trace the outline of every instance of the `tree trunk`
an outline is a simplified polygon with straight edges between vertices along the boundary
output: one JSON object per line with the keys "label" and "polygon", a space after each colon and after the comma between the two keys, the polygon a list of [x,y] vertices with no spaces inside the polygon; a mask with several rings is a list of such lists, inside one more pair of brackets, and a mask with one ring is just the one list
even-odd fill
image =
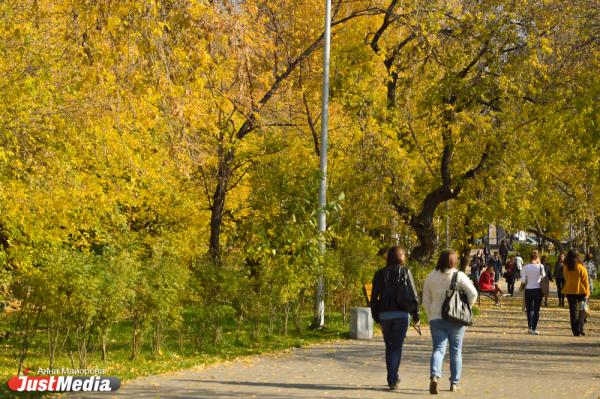
{"label": "tree trunk", "polygon": [[394,71],[390,73],[390,75],[389,80],[387,84],[387,105],[388,109],[394,109],[396,105],[396,93],[397,89],[398,73]]}
{"label": "tree trunk", "polygon": [[288,325],[290,310],[290,304],[289,302],[285,304],[284,311],[284,318],[283,335],[286,336],[288,335]]}
{"label": "tree trunk", "polygon": [[217,182],[215,190],[212,197],[211,210],[210,230],[209,249],[209,253],[212,259],[216,261],[220,259],[221,252],[220,243],[220,237],[223,213],[225,207],[225,203],[229,180],[231,175],[231,164],[234,158],[234,153],[233,149],[229,149],[223,155],[223,149],[221,144],[219,150],[219,162],[217,174]]}
{"label": "tree trunk", "polygon": [[414,230],[419,242],[417,246],[411,252],[410,258],[422,262],[427,262],[434,254],[436,249],[435,240],[435,231],[433,223],[433,219],[437,208],[441,203],[453,198],[453,192],[448,186],[441,186],[427,195],[423,202],[422,209],[420,213],[411,217],[409,224]]}
{"label": "tree trunk", "polygon": [[108,341],[107,336],[108,335],[106,332],[102,332],[101,341],[101,347],[102,351],[101,358],[103,362],[106,362],[107,360],[107,345]]}
{"label": "tree trunk", "polygon": [[429,260],[433,255],[435,251],[435,243],[434,241],[435,233],[432,221],[428,221],[426,217],[422,221],[420,218],[415,221],[411,221],[411,226],[414,230],[419,242],[417,246],[413,248],[411,255],[411,259],[423,262]]}
{"label": "tree trunk", "polygon": [[131,352],[129,360],[135,360],[138,355],[141,342],[141,321],[137,319],[134,319],[133,322],[132,338],[131,345]]}
{"label": "tree trunk", "polygon": [[54,364],[56,351],[58,347],[59,329],[55,323],[49,320],[47,329],[48,341],[48,345],[49,365],[49,369],[54,369]]}

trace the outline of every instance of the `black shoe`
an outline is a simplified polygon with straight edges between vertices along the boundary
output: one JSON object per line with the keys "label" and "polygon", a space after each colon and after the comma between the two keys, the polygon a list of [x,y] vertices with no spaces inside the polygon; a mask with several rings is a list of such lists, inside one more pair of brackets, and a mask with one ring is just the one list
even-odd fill
{"label": "black shoe", "polygon": [[586,335],[585,332],[582,331],[582,333],[581,331],[579,335],[581,336],[585,336]]}
{"label": "black shoe", "polygon": [[388,384],[389,390],[393,391],[398,389],[398,383],[393,383],[395,384]]}
{"label": "black shoe", "polygon": [[430,394],[438,394],[437,387],[438,381],[437,377],[433,376],[432,378],[431,376],[429,390]]}

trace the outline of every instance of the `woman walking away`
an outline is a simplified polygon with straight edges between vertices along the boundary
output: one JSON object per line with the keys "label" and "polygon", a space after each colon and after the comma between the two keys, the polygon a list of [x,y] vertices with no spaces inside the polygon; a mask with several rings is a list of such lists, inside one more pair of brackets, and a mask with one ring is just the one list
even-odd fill
{"label": "woman walking away", "polygon": [[508,293],[512,296],[514,296],[514,287],[516,275],[516,263],[514,255],[511,255],[508,262],[505,267],[506,271],[505,272],[505,277],[507,284],[508,289]]}
{"label": "woman walking away", "polygon": [[399,381],[398,371],[400,366],[403,344],[409,324],[409,313],[415,324],[419,324],[418,301],[418,296],[411,272],[405,267],[406,259],[405,251],[399,247],[391,247],[387,254],[386,267],[377,271],[374,276],[371,297],[371,311],[374,321],[381,324],[385,345],[385,352],[388,388],[396,391]]}
{"label": "woman walking away", "polygon": [[438,394],[437,383],[442,374],[442,366],[448,341],[450,345],[450,391],[456,391],[460,380],[462,365],[462,343],[465,331],[465,326],[442,318],[442,306],[446,297],[446,293],[450,288],[453,276],[457,272],[456,288],[466,294],[469,305],[473,305],[477,297],[477,291],[470,279],[463,272],[457,271],[456,267],[458,263],[456,252],[452,250],[445,250],[440,255],[435,270],[428,275],[424,283],[423,294],[423,304],[429,318],[433,347],[430,364],[430,394]]}
{"label": "woman walking away", "polygon": [[516,255],[515,260],[517,266],[516,273],[516,279],[520,279],[523,265],[524,262],[523,259],[517,251]]}
{"label": "woman walking away", "polygon": [[508,244],[507,243],[505,239],[503,239],[500,244],[499,251],[500,257],[501,255],[502,264],[506,264],[509,252]]}
{"label": "woman walking away", "polygon": [[582,304],[589,299],[590,293],[590,289],[587,270],[579,259],[577,252],[571,250],[566,254],[565,265],[563,271],[565,282],[562,292],[566,295],[568,301],[570,316],[571,328],[574,336],[584,336],[585,312],[580,312]]}
{"label": "woman walking away", "polygon": [[525,288],[525,302],[528,325],[528,332],[534,335],[538,335],[537,326],[539,319],[539,314],[542,298],[541,281],[545,274],[544,268],[539,259],[539,252],[534,250],[531,255],[531,259],[530,263],[524,266],[522,272],[521,281]]}
{"label": "woman walking away", "polygon": [[559,303],[559,307],[564,307],[564,302],[565,296],[563,292],[562,292],[565,281],[563,272],[564,264],[564,259],[565,257],[563,252],[561,252],[558,257],[557,261],[554,268],[554,278],[556,282],[557,288],[557,292]]}
{"label": "woman walking away", "polygon": [[[542,280],[542,283],[546,283],[548,290],[547,295],[543,296],[544,302],[544,306],[546,307],[548,306],[549,288],[549,283],[553,281],[551,268],[546,255],[542,255],[541,260],[541,262],[544,267],[545,276]],[[546,280],[545,282],[543,281]]]}

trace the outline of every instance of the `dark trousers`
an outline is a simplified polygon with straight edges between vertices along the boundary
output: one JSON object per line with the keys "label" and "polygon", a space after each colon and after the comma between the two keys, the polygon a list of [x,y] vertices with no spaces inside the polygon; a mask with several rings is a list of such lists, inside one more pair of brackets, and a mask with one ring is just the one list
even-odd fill
{"label": "dark trousers", "polygon": [[515,278],[507,278],[506,280],[507,284],[508,292],[512,297],[514,294]]}
{"label": "dark trousers", "polygon": [[573,294],[567,294],[566,296],[568,301],[570,316],[571,328],[574,336],[579,336],[584,330],[585,316],[579,317],[580,314],[579,309],[580,303],[585,300],[585,294],[579,294],[581,295]]}
{"label": "dark trousers", "polygon": [[388,384],[395,384],[398,382],[399,378],[398,372],[401,360],[403,343],[406,335],[409,324],[408,316],[406,317],[398,318],[387,320],[381,320],[381,324],[385,345],[385,353],[387,372],[387,380]]}
{"label": "dark trousers", "polygon": [[566,280],[560,279],[556,279],[557,291],[558,298],[559,302],[559,306],[564,306],[564,302],[565,296],[562,292],[562,289],[564,285],[565,281]]}
{"label": "dark trousers", "polygon": [[528,327],[533,330],[536,330],[539,318],[539,312],[541,304],[542,298],[542,294],[541,289],[537,288],[538,289],[525,289],[525,301],[528,324]]}

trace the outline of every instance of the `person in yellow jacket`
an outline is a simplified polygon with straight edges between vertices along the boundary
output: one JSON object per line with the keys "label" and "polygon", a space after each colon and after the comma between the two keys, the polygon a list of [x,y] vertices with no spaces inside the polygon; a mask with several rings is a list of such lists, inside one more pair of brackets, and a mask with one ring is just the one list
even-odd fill
{"label": "person in yellow jacket", "polygon": [[585,313],[580,312],[582,304],[588,300],[590,295],[590,289],[587,270],[580,260],[576,251],[571,250],[567,253],[563,270],[565,281],[562,291],[566,296],[568,301],[570,314],[571,328],[574,336],[585,336],[584,328],[585,318]]}

